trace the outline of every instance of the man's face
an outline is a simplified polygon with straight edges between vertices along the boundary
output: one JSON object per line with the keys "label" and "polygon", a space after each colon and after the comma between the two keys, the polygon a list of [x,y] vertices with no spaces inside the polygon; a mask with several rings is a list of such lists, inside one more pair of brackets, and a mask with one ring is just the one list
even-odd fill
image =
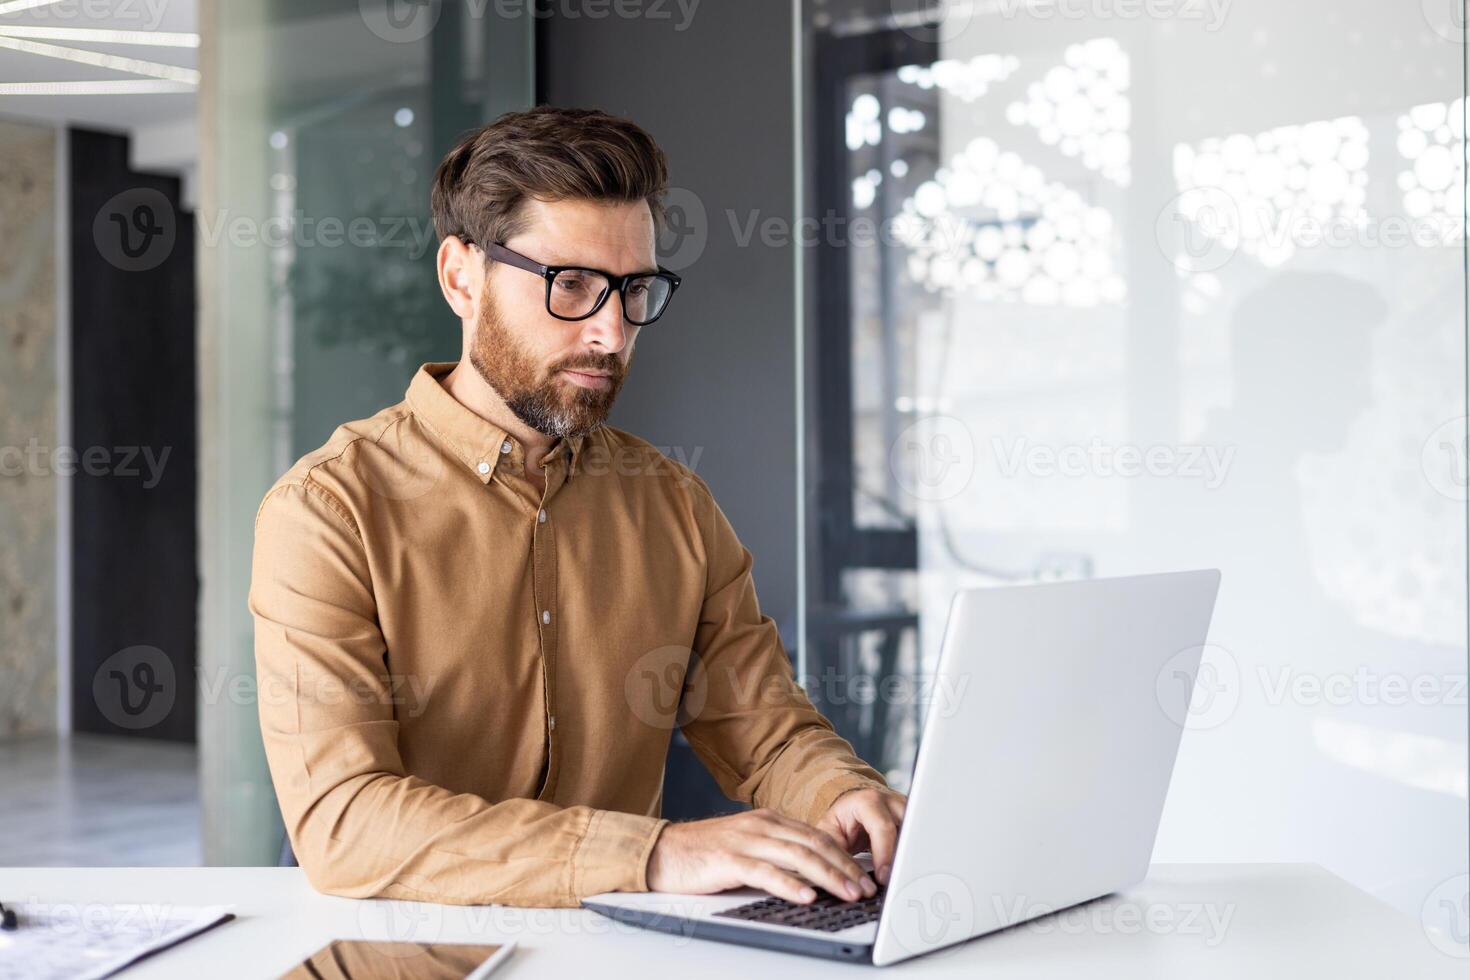
{"label": "man's face", "polygon": [[[596,430],[606,419],[631,362],[638,327],[625,322],[620,295],[614,290],[596,314],[580,322],[560,320],[546,310],[546,282],[534,273],[496,262],[486,277],[477,324],[470,342],[470,360],[475,369],[523,423],[549,436],[567,438]],[[544,265],[573,265],[603,270],[618,275],[655,269],[655,231],[651,214],[645,202],[608,204],[590,201],[530,202],[526,202],[526,229],[503,244]]]}

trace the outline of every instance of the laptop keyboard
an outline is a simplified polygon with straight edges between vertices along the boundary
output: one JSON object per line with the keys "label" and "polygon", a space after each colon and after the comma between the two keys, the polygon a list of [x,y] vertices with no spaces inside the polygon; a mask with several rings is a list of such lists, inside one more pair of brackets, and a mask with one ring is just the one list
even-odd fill
{"label": "laptop keyboard", "polygon": [[855,901],[842,900],[819,888],[817,900],[807,905],[797,904],[772,896],[716,913],[720,917],[829,932],[836,932],[877,920],[880,916],[885,892],[882,885],[873,897]]}

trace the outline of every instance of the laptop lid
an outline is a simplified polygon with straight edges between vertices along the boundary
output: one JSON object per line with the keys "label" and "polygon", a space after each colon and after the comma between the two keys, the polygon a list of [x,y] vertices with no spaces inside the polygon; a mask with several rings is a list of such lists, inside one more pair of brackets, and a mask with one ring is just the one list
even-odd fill
{"label": "laptop lid", "polygon": [[1221,576],[1216,569],[1175,573],[967,590],[955,594],[932,691],[946,694],[929,699],[910,797],[872,958],[877,965],[891,963],[1129,887],[1146,875]]}

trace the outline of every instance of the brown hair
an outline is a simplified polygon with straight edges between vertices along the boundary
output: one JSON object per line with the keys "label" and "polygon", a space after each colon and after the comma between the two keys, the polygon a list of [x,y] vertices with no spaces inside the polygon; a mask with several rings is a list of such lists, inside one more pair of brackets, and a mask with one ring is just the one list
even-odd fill
{"label": "brown hair", "polygon": [[510,112],[463,136],[437,167],[431,198],[432,217],[440,240],[449,236],[466,237],[478,243],[503,242],[524,229],[523,203],[530,197],[549,201],[576,199],[623,202],[647,201],[658,228],[664,218],[662,198],[667,182],[667,159],[652,137],[634,122],[596,110],[541,106],[525,111]]}

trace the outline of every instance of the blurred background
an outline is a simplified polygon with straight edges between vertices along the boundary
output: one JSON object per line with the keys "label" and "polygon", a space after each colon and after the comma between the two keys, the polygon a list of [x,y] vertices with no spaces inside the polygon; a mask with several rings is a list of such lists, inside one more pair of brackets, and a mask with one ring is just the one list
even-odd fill
{"label": "blurred background", "polygon": [[[0,0],[0,822],[0,865],[274,864],[282,830],[260,745],[247,591],[254,510],[273,479],[342,423],[398,401],[418,363],[456,358],[460,335],[434,281],[429,186],[437,161],[462,131],[533,103],[599,107],[639,121],[669,153],[673,180],[660,258],[685,277],[678,304],[644,339],[612,419],[693,468],[709,483],[754,558],[758,591],[811,695],[861,754],[906,788],[924,712],[964,696],[926,684],[956,587],[1218,566],[1224,579],[1155,856],[1158,861],[1313,861],[1437,928],[1463,929],[1466,907],[1428,901],[1467,869],[1465,51],[1462,0],[1154,0],[745,0]],[[666,816],[697,816],[731,809],[677,735],[668,763]]]}

